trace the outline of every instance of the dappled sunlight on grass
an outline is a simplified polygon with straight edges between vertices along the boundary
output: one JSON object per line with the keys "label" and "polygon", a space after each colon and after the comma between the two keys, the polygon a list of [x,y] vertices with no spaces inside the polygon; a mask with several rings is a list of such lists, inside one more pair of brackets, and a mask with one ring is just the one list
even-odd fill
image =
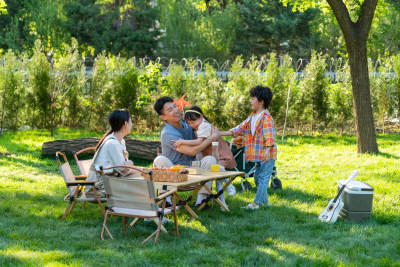
{"label": "dappled sunlight on grass", "polygon": [[[400,135],[378,135],[378,142],[381,153],[376,155],[356,155],[356,138],[352,136],[299,137],[287,136],[283,142],[278,142],[277,174],[283,185],[283,189],[278,191],[268,189],[271,207],[262,207],[257,211],[250,211],[240,208],[253,201],[256,191],[246,191],[226,199],[230,212],[222,212],[215,202],[212,210],[194,211],[200,216],[197,221],[183,208],[178,211],[179,228],[180,236],[176,237],[161,233],[159,243],[154,247],[151,242],[145,245],[139,245],[156,227],[155,223],[141,220],[134,226],[140,235],[122,232],[121,218],[112,217],[108,224],[115,240],[101,241],[100,236],[103,217],[97,205],[87,204],[85,209],[78,203],[73,213],[61,222],[62,216],[68,203],[63,200],[67,190],[55,160],[51,157],[41,157],[41,143],[53,140],[48,131],[31,130],[0,135],[0,191],[0,250],[0,265],[78,265],[95,265],[100,262],[104,265],[145,265],[151,263],[155,265],[311,265],[394,265],[400,261],[399,233],[400,219],[400,171],[397,164],[400,154]],[[361,170],[356,180],[364,181],[374,187],[372,218],[362,223],[353,223],[340,218],[335,225],[321,223],[317,217],[337,191],[338,180],[347,178],[354,169]],[[94,136],[98,133],[63,128],[56,131],[56,138],[76,138]],[[136,164],[149,167],[150,162],[133,159]],[[239,193],[241,185],[239,177],[233,183]],[[167,230],[171,230],[174,224],[166,224]],[[152,138],[156,135],[147,135],[140,139]],[[255,187],[253,178],[248,178],[249,182]],[[78,174],[76,166],[72,163],[73,171]]]}
{"label": "dappled sunlight on grass", "polygon": [[180,225],[187,227],[189,229],[190,229],[205,233],[208,233],[208,229],[202,225],[200,221],[192,221],[188,222],[188,221],[183,222],[179,221],[179,225],[182,226]]}
{"label": "dappled sunlight on grass", "polygon": [[[15,258],[19,262],[42,264],[49,264],[54,263],[59,261],[63,261],[72,256],[65,251],[60,251],[56,250],[50,251],[40,251],[24,250],[19,247],[14,247],[12,248],[8,248],[4,251],[0,251],[0,255],[7,257],[11,257]],[[63,265],[57,262],[57,266],[63,266]],[[47,265],[50,266],[52,265]]]}

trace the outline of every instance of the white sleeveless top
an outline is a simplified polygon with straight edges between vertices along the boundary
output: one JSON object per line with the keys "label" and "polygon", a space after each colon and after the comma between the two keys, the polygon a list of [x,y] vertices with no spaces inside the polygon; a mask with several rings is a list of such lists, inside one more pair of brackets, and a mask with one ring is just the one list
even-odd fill
{"label": "white sleeveless top", "polygon": [[[125,157],[126,153],[126,148],[124,139],[122,139],[120,143],[112,133],[106,137],[108,138],[100,149],[94,163],[96,170],[100,170],[100,166],[104,166],[102,167],[105,168],[118,165],[122,165],[126,161]],[[113,172],[113,168],[108,170],[104,170],[104,173],[108,174]]]}

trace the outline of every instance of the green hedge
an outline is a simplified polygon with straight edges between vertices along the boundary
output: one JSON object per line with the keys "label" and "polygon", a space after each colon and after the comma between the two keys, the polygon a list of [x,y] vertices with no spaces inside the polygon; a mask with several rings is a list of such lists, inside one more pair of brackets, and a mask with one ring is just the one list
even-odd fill
{"label": "green hedge", "polygon": [[[84,60],[79,56],[77,40],[73,40],[70,46],[66,45],[64,56],[50,59],[43,53],[42,44],[37,40],[34,54],[31,58],[25,57],[19,58],[10,50],[0,58],[0,129],[16,130],[23,126],[47,129],[60,126],[83,128],[90,130],[104,130],[107,126],[107,118],[110,111],[117,108],[128,108],[133,116],[135,130],[142,133],[157,131],[162,124],[152,107],[156,98],[166,95],[179,99],[185,92],[187,101],[201,107],[212,122],[223,129],[236,126],[251,112],[250,108],[248,90],[258,84],[270,86],[275,94],[270,110],[275,120],[278,131],[282,129],[286,119],[287,131],[294,133],[325,132],[354,132],[353,119],[351,83],[348,64],[335,66],[334,76],[327,76],[328,62],[326,55],[313,53],[310,61],[301,72],[296,71],[289,56],[277,61],[276,55],[272,53],[268,60],[253,58],[246,63],[240,56],[223,68],[229,73],[227,77],[218,76],[216,67],[209,60],[200,68],[197,60],[187,60],[184,64],[172,63],[166,73],[161,64],[151,61],[128,59],[101,54],[94,61],[92,71],[87,74]],[[371,94],[376,124],[383,128],[386,119],[397,116],[400,100],[400,56],[380,59],[379,64],[370,64]]]}

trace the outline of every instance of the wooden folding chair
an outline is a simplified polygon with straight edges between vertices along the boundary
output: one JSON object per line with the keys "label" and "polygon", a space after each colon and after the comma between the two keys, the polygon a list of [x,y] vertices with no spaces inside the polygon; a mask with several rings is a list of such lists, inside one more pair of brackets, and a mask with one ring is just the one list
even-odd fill
{"label": "wooden folding chair", "polygon": [[[159,234],[162,228],[162,220],[163,216],[172,212],[174,216],[174,220],[175,226],[171,233],[175,232],[176,236],[179,236],[176,212],[176,207],[175,198],[173,194],[176,190],[171,190],[157,197],[153,180],[146,180],[139,178],[128,178],[122,177],[104,176],[103,180],[107,199],[107,207],[101,235],[101,237],[104,241],[104,233],[106,230],[111,239],[113,238],[107,226],[108,215],[122,216],[123,230],[126,232],[126,224],[137,234],[136,230],[126,222],[125,217],[141,218],[148,219],[158,219],[158,223],[157,230],[155,231],[142,242],[142,244],[146,242],[155,235],[154,245],[158,242]],[[166,208],[166,197],[171,195],[172,197],[173,206],[170,208]],[[103,171],[102,167],[99,168]],[[162,203],[160,208],[160,202]]]}
{"label": "wooden folding chair", "polygon": [[86,152],[92,150],[95,152],[96,148],[97,147],[88,147],[77,152],[73,152],[73,155],[76,163],[80,172],[80,175],[85,175],[86,177],[89,173],[89,170],[91,165],[93,161],[93,159],[84,160],[80,160],[78,159],[78,155],[84,152]]}
{"label": "wooden folding chair", "polygon": [[[78,201],[85,203],[87,201],[97,203],[100,207],[104,216],[105,212],[102,203],[106,201],[106,198],[99,198],[96,190],[94,186],[96,181],[85,181],[86,177],[85,175],[76,176],[75,177],[73,173],[66,157],[62,152],[56,152],[56,160],[68,190],[68,194],[64,198],[64,200],[69,202],[66,210],[62,218],[62,220],[69,214],[71,214],[75,206]],[[93,191],[96,197],[86,197],[84,190],[86,185],[93,186]],[[60,164],[59,155],[63,156],[64,164]]]}

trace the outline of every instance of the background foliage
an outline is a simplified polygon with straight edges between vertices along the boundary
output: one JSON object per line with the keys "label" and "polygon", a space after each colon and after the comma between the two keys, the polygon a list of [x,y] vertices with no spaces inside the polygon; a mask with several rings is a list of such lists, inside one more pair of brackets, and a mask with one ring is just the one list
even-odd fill
{"label": "background foliage", "polygon": [[[55,127],[64,126],[94,130],[104,130],[107,126],[107,116],[112,109],[121,108],[129,109],[133,117],[135,130],[143,133],[157,131],[162,123],[153,109],[153,102],[160,96],[167,95],[177,99],[187,92],[186,98],[191,104],[200,106],[214,124],[223,129],[234,127],[246,118],[250,111],[248,90],[258,84],[270,86],[275,94],[270,109],[279,132],[286,121],[288,132],[297,133],[333,132],[350,133],[354,131],[353,123],[352,98],[349,69],[345,60],[330,61],[326,54],[313,52],[309,63],[304,68],[302,62],[293,62],[291,58],[286,56],[278,60],[274,52],[265,58],[253,57],[245,61],[241,55],[221,66],[216,61],[210,60],[201,61],[192,59],[178,62],[171,60],[162,65],[162,59],[152,61],[145,58],[134,58],[128,59],[118,56],[100,54],[94,59],[93,68],[85,68],[86,60],[79,56],[77,39],[72,39],[71,44],[66,44],[61,56],[46,57],[42,43],[37,40],[33,56],[20,58],[10,50],[0,58],[0,107],[0,129],[16,130],[23,126],[51,130]],[[398,114],[400,97],[399,89],[400,55],[382,57],[376,62],[370,61],[370,70],[372,102],[377,127],[384,131]]]}
{"label": "background foliage", "polygon": [[[286,54],[294,58],[311,58],[311,49],[331,57],[346,56],[344,40],[330,7],[311,8],[303,12],[293,11],[293,5],[284,6],[279,0],[268,1],[262,0],[160,0],[156,1],[144,0],[81,0],[71,1],[49,0],[7,0],[2,4],[3,0],[0,3],[0,51],[7,52],[9,48],[18,55],[23,53],[34,54],[34,40],[39,39],[43,43],[45,54],[56,55],[63,52],[65,44],[70,43],[71,36],[79,41],[79,51],[82,55],[95,57],[103,52],[128,58],[145,56],[153,58],[160,56],[179,59],[190,57],[203,59],[214,58],[220,61],[231,60],[240,55],[247,59],[254,55],[260,57],[275,51],[278,57]],[[392,27],[400,23],[400,3],[394,0],[379,1],[368,42],[369,55],[374,59],[383,54],[395,55],[399,50],[398,37],[400,33],[400,27]],[[359,12],[351,9],[350,12]]]}

